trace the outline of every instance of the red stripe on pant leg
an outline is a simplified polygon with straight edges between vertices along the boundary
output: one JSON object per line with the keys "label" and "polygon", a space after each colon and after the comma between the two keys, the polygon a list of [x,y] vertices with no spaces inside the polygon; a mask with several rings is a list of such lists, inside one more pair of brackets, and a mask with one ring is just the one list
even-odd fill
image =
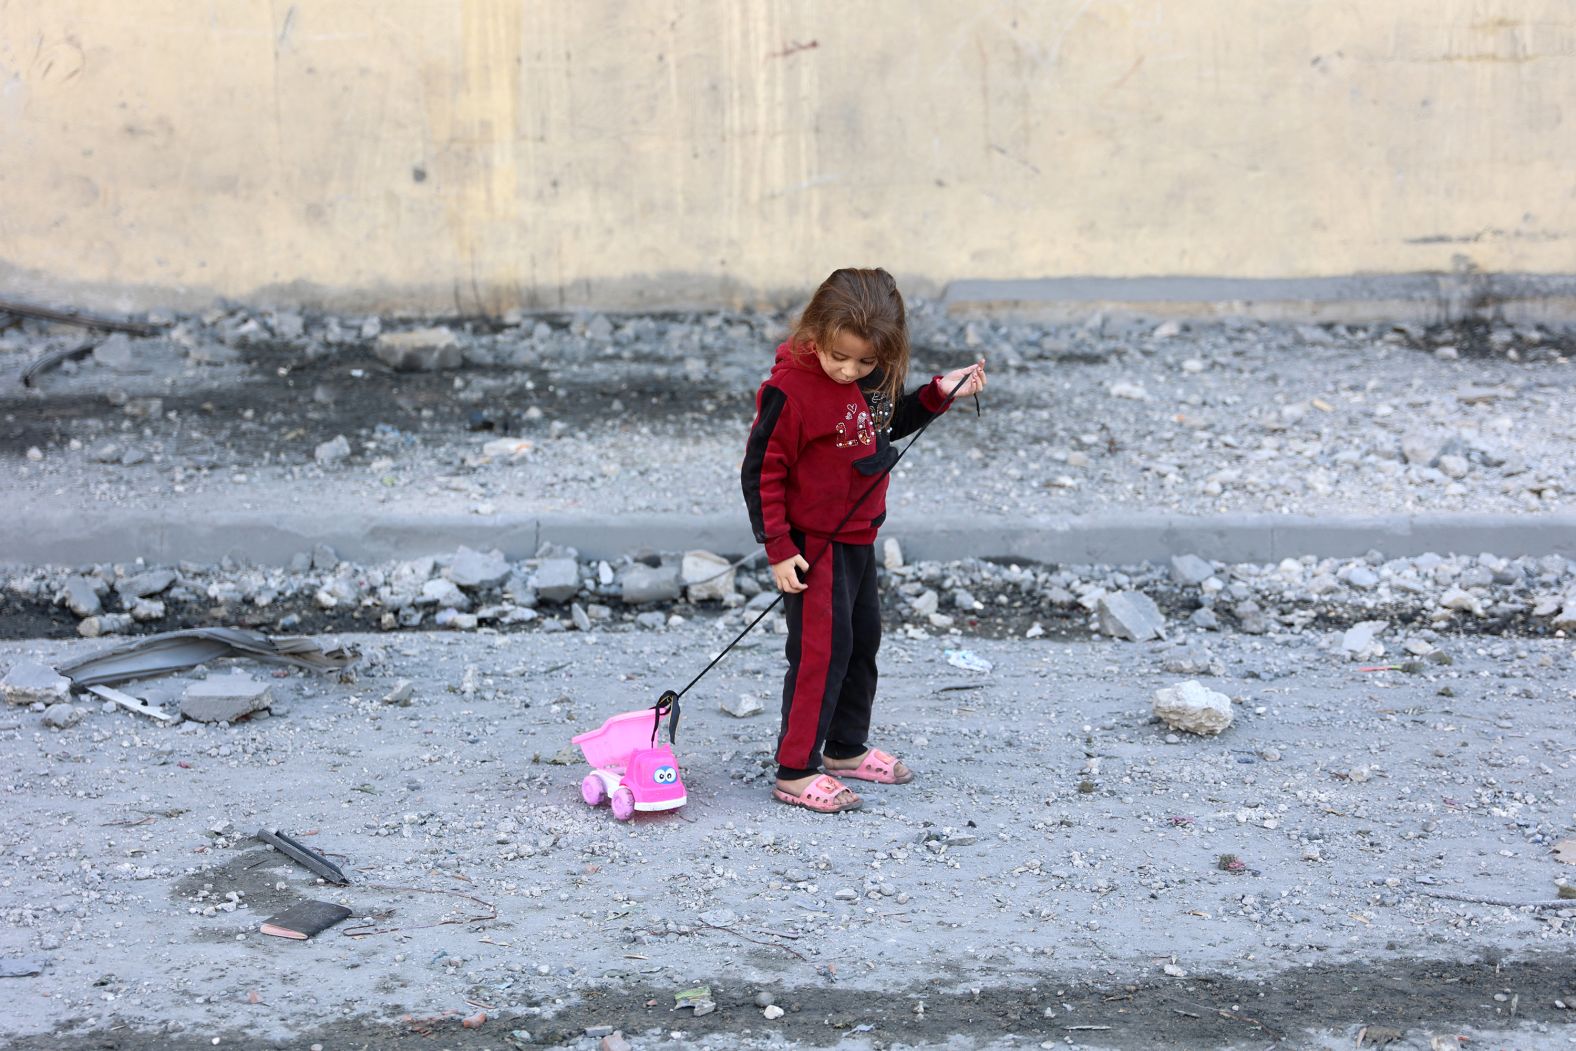
{"label": "red stripe on pant leg", "polygon": [[[820,560],[806,580],[808,587],[802,595],[800,638],[800,656],[786,731],[777,753],[777,761],[780,765],[800,769],[808,768],[817,740],[832,649],[832,588],[835,559],[829,555]],[[807,547],[823,542],[815,539]]]}

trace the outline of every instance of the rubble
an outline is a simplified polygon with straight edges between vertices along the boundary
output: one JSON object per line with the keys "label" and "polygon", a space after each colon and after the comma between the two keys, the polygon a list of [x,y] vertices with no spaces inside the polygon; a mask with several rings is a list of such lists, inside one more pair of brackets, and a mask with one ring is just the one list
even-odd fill
{"label": "rubble", "polygon": [[689,600],[693,602],[700,602],[723,599],[734,591],[734,570],[729,560],[709,552],[696,550],[685,552],[682,562],[682,573]]}
{"label": "rubble", "polygon": [[1098,606],[1101,631],[1106,634],[1139,642],[1165,637],[1165,619],[1153,600],[1141,592],[1125,591],[1119,593],[1101,595]]}
{"label": "rubble", "polygon": [[579,566],[574,558],[553,557],[543,559],[534,575],[534,588],[538,596],[544,601],[561,604],[567,602],[580,592]]}
{"label": "rubble", "polygon": [[1211,690],[1193,679],[1175,686],[1159,689],[1153,694],[1153,714],[1172,729],[1203,735],[1216,735],[1228,728],[1233,720],[1231,701],[1227,695]]}
{"label": "rubble", "polygon": [[31,660],[22,659],[14,662],[0,681],[0,694],[9,705],[55,704],[67,701],[70,697],[71,680],[57,673],[55,669]]}
{"label": "rubble", "polygon": [[457,336],[451,329],[440,327],[427,327],[399,332],[389,332],[378,334],[373,351],[379,359],[397,371],[437,371],[457,368],[464,363],[464,354]]}
{"label": "rubble", "polygon": [[237,671],[224,676],[214,676],[188,686],[181,697],[180,710],[184,717],[201,722],[234,722],[252,713],[268,708],[273,702],[268,683],[260,682],[241,672]]}

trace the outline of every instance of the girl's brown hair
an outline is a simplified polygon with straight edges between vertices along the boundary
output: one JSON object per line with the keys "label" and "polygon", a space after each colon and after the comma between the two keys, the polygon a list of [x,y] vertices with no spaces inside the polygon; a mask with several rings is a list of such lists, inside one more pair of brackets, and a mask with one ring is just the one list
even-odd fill
{"label": "girl's brown hair", "polygon": [[878,389],[893,406],[904,389],[909,363],[909,344],[904,303],[892,276],[883,269],[844,268],[833,272],[818,288],[793,329],[791,340],[795,354],[810,353],[812,346],[830,350],[837,333],[846,332],[870,342],[882,373],[882,381]]}

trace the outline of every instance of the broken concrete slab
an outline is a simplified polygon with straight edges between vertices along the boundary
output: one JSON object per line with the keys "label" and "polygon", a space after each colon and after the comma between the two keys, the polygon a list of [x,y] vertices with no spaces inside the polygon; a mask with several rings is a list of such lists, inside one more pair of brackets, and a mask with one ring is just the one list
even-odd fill
{"label": "broken concrete slab", "polygon": [[1126,591],[1101,595],[1098,604],[1100,629],[1104,634],[1140,642],[1165,637],[1165,618],[1153,600],[1141,592]]}
{"label": "broken concrete slab", "polygon": [[55,669],[31,660],[18,660],[0,681],[0,693],[9,705],[30,705],[36,703],[52,704],[69,700],[72,680],[60,674]]}
{"label": "broken concrete slab", "polygon": [[453,581],[443,578],[435,578],[423,584],[418,602],[424,605],[437,605],[441,607],[463,611],[471,609],[471,600]]}
{"label": "broken concrete slab", "polygon": [[251,713],[270,707],[273,702],[269,684],[261,682],[242,672],[233,672],[227,675],[216,676],[191,684],[181,698],[181,712],[186,718],[202,722],[234,722]]}
{"label": "broken concrete slab", "polygon": [[373,352],[383,362],[398,371],[433,371],[456,368],[464,363],[464,355],[457,336],[451,329],[440,327],[428,327],[406,331],[379,334]]}
{"label": "broken concrete slab", "polygon": [[494,549],[488,552],[480,552],[462,545],[455,554],[447,571],[448,578],[462,588],[468,588],[492,585],[509,575],[510,565],[500,550]]}
{"label": "broken concrete slab", "polygon": [[575,558],[551,557],[542,560],[534,576],[534,586],[540,600],[557,603],[567,602],[575,596],[580,589],[578,562]]}
{"label": "broken concrete slab", "polygon": [[1192,679],[1175,686],[1159,689],[1153,694],[1153,714],[1173,729],[1203,735],[1219,734],[1231,725],[1233,717],[1230,698],[1225,694],[1212,690]]}

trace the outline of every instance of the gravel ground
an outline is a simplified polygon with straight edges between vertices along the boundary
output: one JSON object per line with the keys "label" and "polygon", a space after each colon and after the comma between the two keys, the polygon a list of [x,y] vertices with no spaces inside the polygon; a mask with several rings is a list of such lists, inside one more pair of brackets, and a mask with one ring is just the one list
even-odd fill
{"label": "gravel ground", "polygon": [[[912,786],[868,788],[864,811],[828,819],[770,802],[771,715],[734,719],[719,707],[745,693],[773,706],[781,642],[754,635],[689,696],[678,742],[689,805],[622,825],[577,797],[584,765],[567,738],[674,685],[726,637],[715,624],[687,623],[662,634],[344,636],[365,654],[353,681],[255,669],[272,688],[272,717],[162,728],[143,716],[91,706],[81,721],[57,731],[27,708],[4,712],[4,954],[45,957],[42,975],[7,979],[13,1047],[261,1045],[390,1045],[426,1027],[454,1046],[597,1046],[596,1025],[616,1025],[641,1046],[730,1046],[1347,1046],[1360,1025],[1397,1027],[1414,1048],[1443,1033],[1512,1048],[1564,1046],[1576,917],[1567,910],[1476,904],[1432,895],[1552,901],[1563,867],[1551,850],[1572,831],[1576,660],[1568,640],[1461,640],[1417,673],[1360,671],[1331,635],[1231,636],[1149,643],[968,640],[991,672],[954,668],[944,639],[889,639],[877,736],[919,770]],[[1151,717],[1151,693],[1189,677],[1231,696],[1234,723],[1218,738],[1173,732]],[[356,917],[304,944],[259,936],[258,922],[303,895],[345,903]],[[287,829],[341,861],[354,883],[330,888],[249,838],[263,825]],[[93,643],[0,645],[0,659],[58,660]],[[671,1011],[675,991],[708,984],[719,1010],[700,1019]],[[173,703],[197,672],[147,683],[149,698]],[[408,705],[381,701],[401,679],[413,684]],[[788,1012],[769,1022],[754,999],[763,992]],[[490,1016],[480,1031],[457,1026],[480,1010]]]}
{"label": "gravel ground", "polygon": [[[328,514],[377,507],[438,513],[712,513],[737,511],[737,467],[758,386],[787,319],[777,314],[523,319],[514,326],[448,325],[426,363],[459,362],[451,371],[396,371],[376,354],[396,323],[217,311],[175,319],[165,338],[116,340],[113,349],[0,394],[0,497],[102,513],[116,508],[166,508],[171,514],[310,507]],[[985,356],[995,376],[979,418],[965,405],[894,472],[892,519],[938,507],[990,516],[1059,515],[1125,511],[1347,513],[1569,510],[1576,453],[1576,385],[1570,381],[1570,331],[1475,324],[1450,329],[1118,322],[1095,318],[1081,328],[960,318],[921,302],[913,309],[916,378]],[[45,349],[77,340],[81,332],[28,324],[0,337],[0,368],[19,369]],[[510,454],[484,454],[483,446],[506,429],[526,443]]]}
{"label": "gravel ground", "polygon": [[[711,598],[687,594],[679,553],[635,551],[603,560],[552,547],[531,553],[446,550],[399,562],[355,563],[321,547],[284,566],[115,563],[0,567],[0,672],[26,659],[53,664],[140,633],[237,623],[274,633],[329,633],[363,652],[351,673],[325,677],[234,662],[268,688],[267,708],[236,723],[157,722],[96,700],[0,707],[0,974],[8,1005],[0,1042],[13,1048],[401,1047],[617,1049],[616,1029],[636,1047],[1082,1048],[1570,1046],[1576,911],[1558,897],[1576,841],[1576,563],[1511,551],[1112,566],[892,561],[881,577],[888,627],[876,741],[919,771],[911,786],[868,788],[865,810],[830,820],[772,804],[768,792],[783,646],[774,613],[687,697],[679,747],[689,805],[623,825],[578,798],[585,765],[568,738],[689,679],[769,602],[759,565],[740,565]],[[0,393],[0,499],[98,515],[154,508],[172,516],[303,507],[322,512],[684,514],[737,511],[736,459],[783,316],[524,317],[493,325],[215,311],[174,318],[160,339],[104,341],[92,355]],[[980,418],[966,405],[900,467],[892,519],[939,506],[986,516],[1245,511],[1325,515],[1483,511],[1527,515],[1570,510],[1576,410],[1568,331],[1471,323],[1448,329],[1131,322],[1097,317],[1074,327],[951,317],[922,302],[913,310],[917,369],[924,374],[986,355],[994,378]],[[1191,734],[1154,718],[1153,694],[1190,680],[1220,693],[1233,722],[1219,737]],[[343,902],[353,918],[301,944],[259,935],[258,923],[303,896]],[[353,884],[330,887],[250,838],[263,825],[288,830],[345,865]],[[0,333],[0,369],[15,369],[81,334],[28,322]],[[172,709],[226,660],[133,690]],[[701,984],[716,1010],[674,1009],[674,994]],[[722,711],[748,698],[766,712],[738,719]]]}

